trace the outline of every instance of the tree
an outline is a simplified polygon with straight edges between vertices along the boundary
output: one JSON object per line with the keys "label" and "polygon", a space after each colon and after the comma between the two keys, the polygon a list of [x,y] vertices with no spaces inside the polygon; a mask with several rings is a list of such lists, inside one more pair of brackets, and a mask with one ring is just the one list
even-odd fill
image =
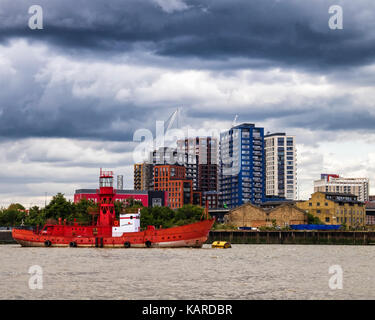
{"label": "tree", "polygon": [[200,220],[205,210],[201,207],[196,206],[192,205],[188,204],[190,205],[185,205],[181,208],[177,209],[175,217],[175,221],[178,222],[177,225],[181,225],[195,222]]}
{"label": "tree", "polygon": [[126,199],[126,202],[125,207],[138,208],[144,207],[143,206],[143,205],[141,201],[137,200],[133,199],[135,198],[129,197],[131,198]]}
{"label": "tree", "polygon": [[162,226],[166,228],[183,225],[195,222],[200,220],[204,211],[204,209],[200,207],[192,205],[186,205],[174,211],[168,207],[164,207],[142,208],[141,213],[141,227],[144,228],[148,225],[153,225],[157,227]]}
{"label": "tree", "polygon": [[40,209],[38,206],[33,206],[35,207],[30,208],[29,213],[26,217],[25,220],[25,225],[30,226],[43,225],[45,222],[45,211]]}
{"label": "tree", "polygon": [[307,213],[308,220],[308,224],[315,224],[320,225],[324,224],[319,218],[309,213]]}
{"label": "tree", "polygon": [[0,225],[5,226],[17,226],[21,225],[24,221],[26,217],[26,214],[25,209],[21,204],[17,203],[16,204],[12,204],[6,209],[2,209],[0,213]]}
{"label": "tree", "polygon": [[58,193],[58,194],[54,196],[50,202],[45,208],[45,218],[48,219],[52,219],[56,220],[59,218],[70,220],[72,220],[74,217],[75,208],[74,204],[69,201],[68,202],[62,193]]}
{"label": "tree", "polygon": [[7,210],[13,210],[24,211],[25,209],[26,208],[22,205],[18,203],[14,203],[16,204],[11,204],[8,208]]}
{"label": "tree", "polygon": [[93,200],[81,199],[79,202],[74,204],[74,212],[70,217],[70,219],[76,219],[79,223],[86,224],[90,223],[92,219],[92,217],[89,213],[89,211],[93,209],[96,205]]}

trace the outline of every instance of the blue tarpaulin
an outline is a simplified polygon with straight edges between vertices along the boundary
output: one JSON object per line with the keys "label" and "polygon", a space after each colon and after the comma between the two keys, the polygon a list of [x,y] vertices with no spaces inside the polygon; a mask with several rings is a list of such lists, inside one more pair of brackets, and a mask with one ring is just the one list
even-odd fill
{"label": "blue tarpaulin", "polygon": [[340,225],[325,225],[307,224],[301,224],[299,225],[290,225],[290,228],[294,230],[337,230],[342,226]]}

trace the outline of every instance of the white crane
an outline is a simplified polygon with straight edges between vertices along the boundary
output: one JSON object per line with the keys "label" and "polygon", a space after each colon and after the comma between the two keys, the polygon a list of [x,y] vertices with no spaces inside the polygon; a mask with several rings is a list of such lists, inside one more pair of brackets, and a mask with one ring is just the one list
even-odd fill
{"label": "white crane", "polygon": [[171,115],[167,120],[167,121],[165,122],[169,124],[165,127],[165,133],[171,128],[177,118],[177,129],[179,126],[178,120],[179,116],[180,110],[178,107]]}
{"label": "white crane", "polygon": [[238,114],[236,114],[232,123],[232,127],[234,127],[236,124],[238,116]]}

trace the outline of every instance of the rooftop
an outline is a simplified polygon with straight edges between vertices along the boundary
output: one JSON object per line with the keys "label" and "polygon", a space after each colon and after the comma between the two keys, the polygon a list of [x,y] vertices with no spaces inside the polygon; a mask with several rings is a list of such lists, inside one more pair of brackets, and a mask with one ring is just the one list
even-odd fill
{"label": "rooftop", "polygon": [[274,133],[270,134],[267,134],[263,137],[267,138],[265,137],[280,136],[286,136],[286,133]]}
{"label": "rooftop", "polygon": [[248,127],[255,127],[255,124],[247,123],[243,123],[239,125],[237,125],[231,128],[234,129]]}
{"label": "rooftop", "polygon": [[320,192],[326,195],[333,196],[351,197],[353,197],[357,198],[357,196],[353,194],[348,193],[344,193],[328,192]]}

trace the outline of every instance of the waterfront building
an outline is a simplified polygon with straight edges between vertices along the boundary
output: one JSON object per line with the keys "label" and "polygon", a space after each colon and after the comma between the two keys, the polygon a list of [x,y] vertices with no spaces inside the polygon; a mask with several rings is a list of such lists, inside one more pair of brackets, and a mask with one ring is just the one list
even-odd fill
{"label": "waterfront building", "polygon": [[193,190],[193,180],[186,178],[186,168],[181,165],[154,165],[154,190],[167,191],[169,196],[168,206],[173,209],[180,208],[186,204],[202,205],[202,199],[201,192]]}
{"label": "waterfront building", "polygon": [[244,123],[234,127],[220,134],[220,185],[221,203],[229,208],[233,208],[248,202],[255,204],[261,204],[265,198],[265,172],[264,149],[264,128],[256,127],[254,124]]}
{"label": "waterfront building", "polygon": [[359,201],[369,201],[369,178],[347,178],[341,177],[336,174],[321,174],[321,179],[314,181],[314,192],[329,192],[349,194],[353,194],[357,196]]}
{"label": "waterfront building", "polygon": [[291,225],[303,224],[307,224],[307,214],[292,203],[286,203],[271,209],[264,209],[258,206],[248,203],[240,206],[229,211],[229,214],[224,219],[225,223],[237,227],[281,227],[279,228],[287,227]]}
{"label": "waterfront building", "polygon": [[284,133],[274,133],[265,135],[264,139],[265,147],[265,158],[266,166],[265,164],[266,188],[266,196],[271,196],[282,197],[288,200],[297,200],[297,159],[295,141],[294,136],[287,135]]}
{"label": "waterfront building", "polygon": [[352,194],[344,193],[320,192],[316,192],[311,195],[310,200],[304,201],[296,202],[296,206],[308,213],[320,219],[324,224],[333,225],[345,224],[346,226],[359,227],[364,226],[366,222],[365,207],[364,203],[358,200],[357,196]]}

